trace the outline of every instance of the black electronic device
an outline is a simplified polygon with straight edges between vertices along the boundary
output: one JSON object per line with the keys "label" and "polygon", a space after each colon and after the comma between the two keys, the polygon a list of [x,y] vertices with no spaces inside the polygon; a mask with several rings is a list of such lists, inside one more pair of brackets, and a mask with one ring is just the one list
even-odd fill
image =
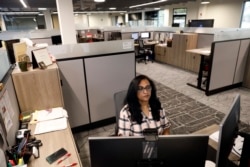
{"label": "black electronic device", "polygon": [[18,43],[21,41],[18,39],[14,39],[10,40],[3,41],[5,42],[5,46],[7,51],[9,60],[11,64],[15,64],[16,62],[16,60],[13,47],[13,43]]}
{"label": "black electronic device", "polygon": [[61,35],[54,35],[56,36],[51,36],[52,43],[53,45],[57,45],[62,44],[62,42]]}
{"label": "black electronic device", "polygon": [[65,148],[60,148],[60,149],[50,155],[46,157],[47,162],[50,164],[51,164],[56,161],[67,153],[67,150],[63,149]]}
{"label": "black electronic device", "polygon": [[221,122],[219,126],[220,126],[219,132],[218,147],[216,157],[216,167],[226,167],[229,162],[228,157],[233,147],[236,136],[237,138],[238,133],[240,117],[240,95],[237,95],[234,100],[231,106],[229,111],[225,116]]}
{"label": "black electronic device", "polygon": [[189,27],[213,27],[214,21],[214,19],[199,19],[197,20],[191,20],[188,24]]}
{"label": "black electronic device", "polygon": [[123,136],[103,137],[89,137],[89,147],[90,151],[91,167],[129,167],[137,167],[148,166],[149,164],[153,167],[157,166],[178,167],[188,166],[197,167],[204,167],[207,154],[208,143],[209,135],[199,135],[192,134],[188,135],[159,135],[156,142],[157,146],[157,158],[145,158],[143,151],[145,141],[145,137],[141,136],[131,136],[127,137]]}

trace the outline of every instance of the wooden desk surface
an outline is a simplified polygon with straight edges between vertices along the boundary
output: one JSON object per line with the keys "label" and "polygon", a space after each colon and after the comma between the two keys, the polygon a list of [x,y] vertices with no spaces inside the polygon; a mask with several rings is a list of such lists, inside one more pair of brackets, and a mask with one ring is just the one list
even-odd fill
{"label": "wooden desk surface", "polygon": [[[215,132],[219,130],[219,125],[214,124],[210,126],[203,129],[199,130],[193,133],[196,134],[206,134],[210,135]],[[235,163],[237,165],[239,164],[234,160],[239,160],[240,157],[235,154],[231,152],[229,156],[229,159]],[[213,149],[217,150],[218,146],[218,143],[215,141],[209,138],[209,144]]]}
{"label": "wooden desk surface", "polygon": [[151,42],[148,41],[143,43],[145,44],[143,45],[147,46],[154,45],[158,44],[158,41],[149,41]]}
{"label": "wooden desk surface", "polygon": [[186,52],[194,53],[197,54],[206,56],[210,56],[211,52],[211,48],[197,48],[199,49],[194,49],[186,50]]}
{"label": "wooden desk surface", "polygon": [[[53,167],[57,167],[69,164],[76,162],[77,163],[77,167],[82,167],[81,159],[80,159],[75,142],[70,128],[69,123],[67,129],[38,135],[35,135],[36,139],[40,139],[44,145],[39,148],[40,153],[40,157],[36,159],[32,156],[28,164],[28,167],[44,167],[48,166]],[[69,153],[71,153],[71,156],[66,159],[59,165],[57,165],[57,161],[51,164],[50,164],[46,161],[46,157],[51,154],[60,149],[61,147],[65,148],[68,152]],[[31,130],[31,134],[33,134],[35,127],[36,124],[32,124],[28,126]]]}

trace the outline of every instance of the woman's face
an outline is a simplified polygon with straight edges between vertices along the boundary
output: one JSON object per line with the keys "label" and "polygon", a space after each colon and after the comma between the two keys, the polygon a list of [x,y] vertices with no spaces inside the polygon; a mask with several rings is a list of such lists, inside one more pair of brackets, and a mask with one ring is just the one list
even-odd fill
{"label": "woman's face", "polygon": [[142,79],[138,86],[137,92],[137,96],[140,102],[148,102],[150,98],[151,94],[151,89],[152,89],[150,84],[148,80],[147,79],[143,79],[143,81]]}

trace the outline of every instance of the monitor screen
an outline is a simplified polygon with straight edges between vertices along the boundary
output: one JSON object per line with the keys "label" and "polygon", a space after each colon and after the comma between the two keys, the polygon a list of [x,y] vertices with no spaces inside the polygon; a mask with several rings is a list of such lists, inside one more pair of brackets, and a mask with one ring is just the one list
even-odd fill
{"label": "monitor screen", "polygon": [[141,38],[150,38],[150,32],[141,32],[140,36],[141,34]]}
{"label": "monitor screen", "polygon": [[213,27],[214,21],[214,19],[201,19],[199,20],[192,20],[188,23],[189,25],[187,26],[192,27]]}
{"label": "monitor screen", "polygon": [[15,64],[16,62],[16,60],[13,47],[13,43],[19,43],[20,41],[20,39],[13,39],[11,40],[7,40],[6,39],[5,44],[7,51],[9,60],[11,64]]}
{"label": "monitor screen", "polygon": [[131,35],[132,39],[137,40],[138,40],[139,36],[139,33],[132,33]]}
{"label": "monitor screen", "polygon": [[62,44],[62,42],[61,35],[54,35],[56,36],[51,36],[52,42],[52,44],[57,45]]}
{"label": "monitor screen", "polygon": [[234,100],[231,106],[229,111],[223,119],[221,123],[220,124],[219,134],[218,147],[216,158],[216,167],[223,167],[228,165],[226,165],[228,162],[228,157],[233,147],[235,138],[237,137],[238,133],[238,126],[240,119],[240,97],[241,96],[237,95]]}
{"label": "monitor screen", "polygon": [[147,159],[144,161],[143,156],[145,152],[143,152],[143,145],[144,137],[137,137],[133,136],[129,137],[123,137],[119,136],[113,137],[89,137],[89,147],[90,151],[91,167],[141,167],[144,163],[149,161],[159,165],[155,166],[180,167],[186,166],[199,167],[204,167],[207,154],[208,140],[208,135],[169,135],[165,136],[159,136],[156,146],[157,146],[157,159]]}

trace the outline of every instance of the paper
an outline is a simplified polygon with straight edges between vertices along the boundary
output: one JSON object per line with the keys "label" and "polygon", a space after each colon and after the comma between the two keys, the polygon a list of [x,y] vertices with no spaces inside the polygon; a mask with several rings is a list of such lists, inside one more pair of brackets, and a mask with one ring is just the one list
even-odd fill
{"label": "paper", "polygon": [[67,128],[67,118],[58,118],[60,119],[55,119],[47,121],[42,121],[37,123],[36,126],[34,133],[35,135],[38,134],[46,133],[55,131],[62,130]]}
{"label": "paper", "polygon": [[63,108],[59,107],[58,108],[54,108],[46,110],[42,110],[36,111],[36,119],[38,122],[43,121],[55,119],[65,117],[67,117],[67,113]]}
{"label": "paper", "polygon": [[33,50],[33,53],[35,58],[37,62],[37,64],[42,63],[44,63],[45,66],[51,65],[53,63],[49,55],[47,48],[40,48],[42,49]]}

